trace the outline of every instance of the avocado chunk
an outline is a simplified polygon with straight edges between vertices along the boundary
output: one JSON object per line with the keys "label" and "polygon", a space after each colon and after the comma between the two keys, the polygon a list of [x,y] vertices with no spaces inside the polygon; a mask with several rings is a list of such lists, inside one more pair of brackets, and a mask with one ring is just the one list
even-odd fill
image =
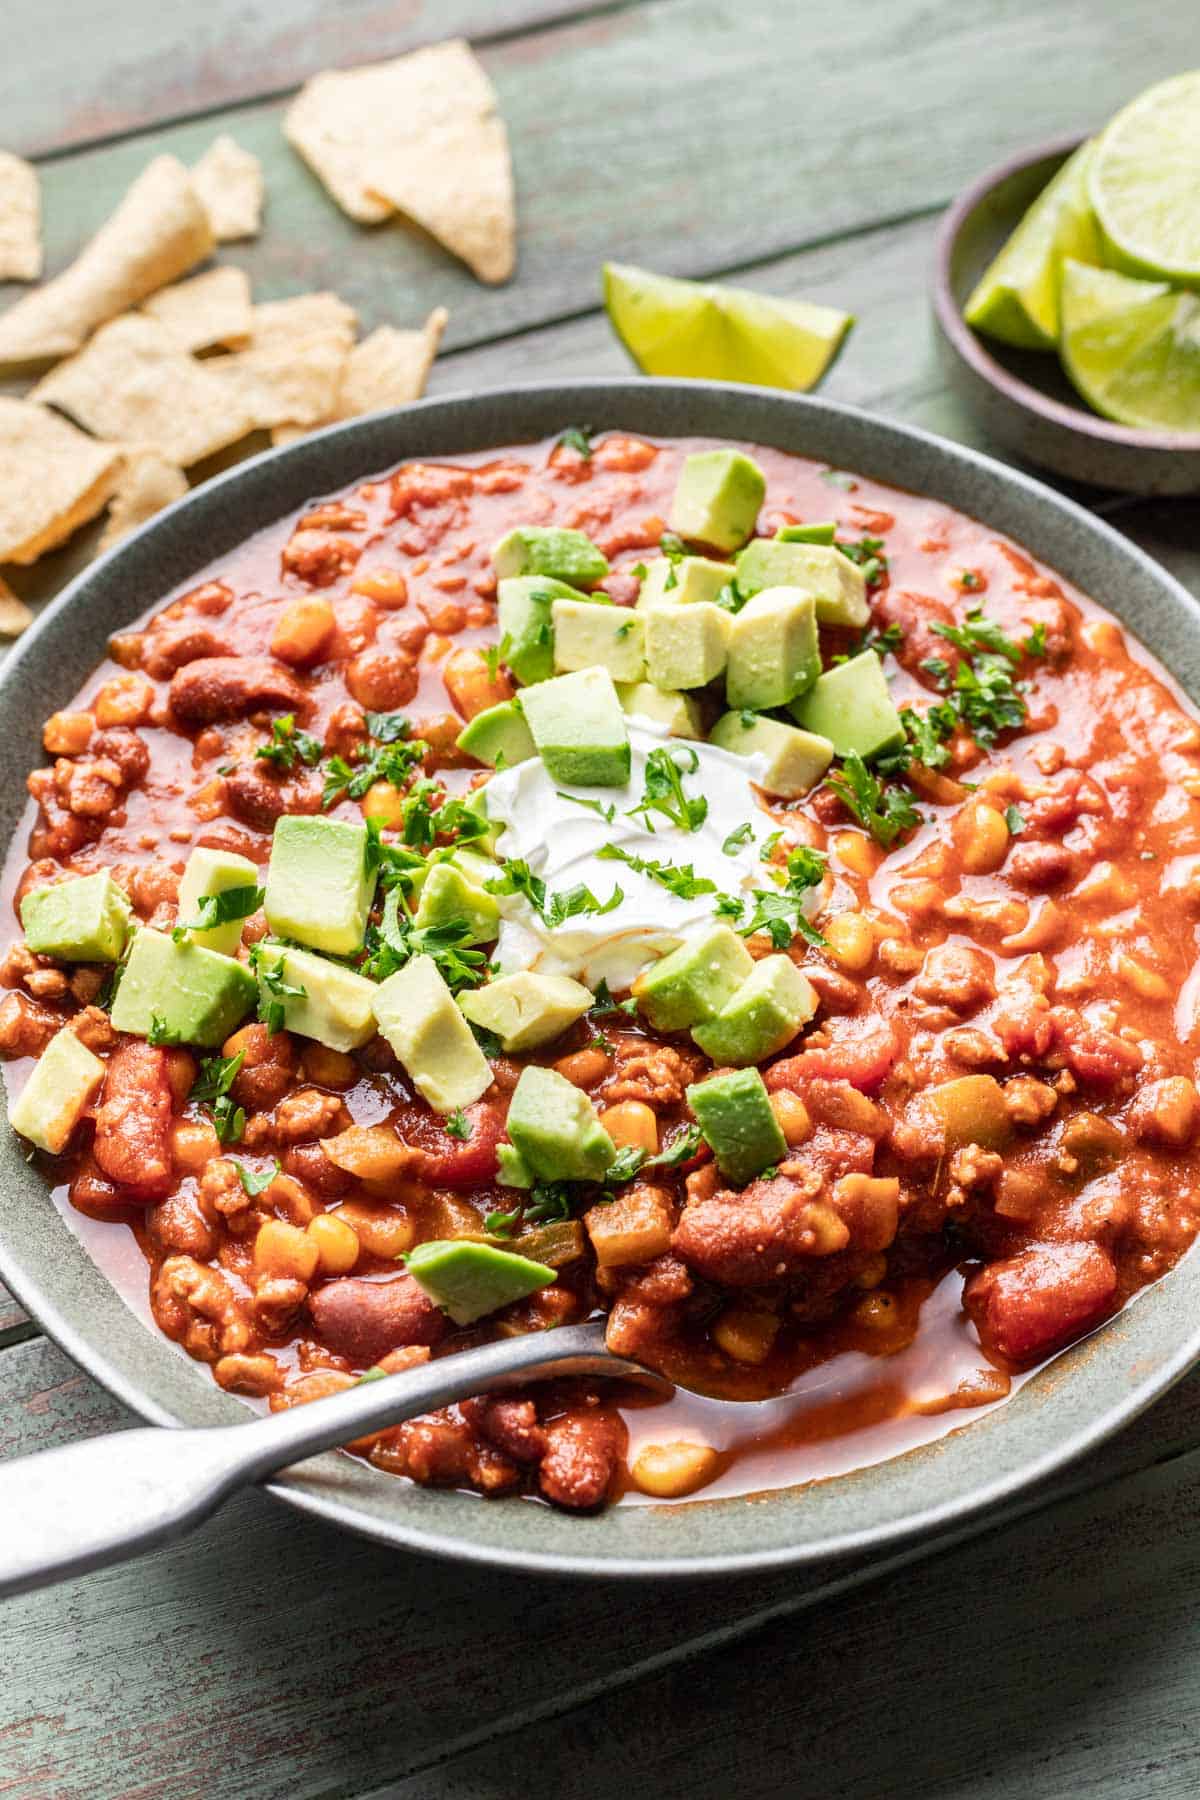
{"label": "avocado chunk", "polygon": [[727,553],[738,549],[752,534],[766,491],[765,477],[756,463],[743,453],[727,448],[688,455],[681,470],[669,517],[670,528],[687,541],[707,545]]}
{"label": "avocado chunk", "polygon": [[865,577],[861,569],[833,545],[782,539],[756,538],[736,558],[736,575],[739,592],[750,598],[765,588],[783,585],[802,587],[814,596],[817,621],[823,624],[860,629],[869,619]]}
{"label": "avocado chunk", "polygon": [[245,964],[185,940],[178,943],[169,935],[144,927],[136,931],[110,1012],[114,1029],[165,1043],[193,1044],[206,1048],[217,1047],[233,1032],[256,1003],[257,983]]}
{"label": "avocado chunk", "polygon": [[627,715],[642,718],[663,726],[671,736],[694,739],[703,737],[701,713],[697,701],[684,693],[663,690],[649,681],[632,684],[617,684],[617,693],[623,710]]}
{"label": "avocado chunk", "polygon": [[616,1155],[615,1145],[601,1124],[587,1095],[556,1071],[531,1064],[523,1069],[510,1102],[507,1124],[509,1138],[535,1180],[600,1180]]}
{"label": "avocado chunk", "polygon": [[555,671],[570,672],[597,666],[606,668],[615,681],[638,682],[645,673],[642,618],[629,609],[615,606],[599,606],[589,600],[557,599],[552,604]]}
{"label": "avocado chunk", "polygon": [[55,956],[71,961],[114,962],[124,953],[132,912],[128,898],[106,870],[92,875],[68,879],[50,886],[35,889],[24,896],[19,910],[29,949],[37,953]]}
{"label": "avocado chunk", "polygon": [[581,588],[592,588],[609,573],[609,565],[605,556],[581,530],[556,527],[521,526],[507,533],[492,549],[492,563],[500,579],[531,576],[547,577]]}
{"label": "avocado chunk", "polygon": [[494,768],[514,766],[536,756],[536,748],[519,703],[514,699],[487,708],[470,720],[456,740],[457,747],[477,760]]}
{"label": "avocado chunk", "polygon": [[498,625],[504,661],[521,684],[527,686],[548,679],[554,672],[554,641],[551,611],[555,599],[587,600],[576,588],[548,577],[510,577],[500,581],[498,588]]}
{"label": "avocado chunk", "polygon": [[9,1122],[13,1129],[45,1152],[56,1155],[65,1149],[79,1120],[99,1090],[105,1074],[105,1064],[68,1028],[61,1028],[40,1055],[18,1099],[9,1105]]}
{"label": "avocado chunk", "polygon": [[496,845],[504,829],[502,825],[489,819],[487,797],[487,782],[463,796],[463,807],[484,825],[482,833],[470,840],[472,846],[480,855],[489,856],[494,855]]}
{"label": "avocado chunk", "polygon": [[192,850],[179,887],[177,909],[178,927],[186,928],[189,940],[221,954],[234,955],[241,944],[245,912],[205,929],[192,928],[192,922],[199,919],[203,911],[201,903],[205,898],[228,893],[232,890],[258,890],[259,868],[247,858],[229,851],[200,847]]}
{"label": "avocado chunk", "polygon": [[701,935],[670,953],[636,978],[633,991],[646,1018],[656,1030],[668,1032],[684,1031],[717,1015],[753,970],[754,962],[741,937],[728,926],[715,924]]}
{"label": "avocado chunk", "polygon": [[683,607],[659,606],[645,613],[645,635],[647,674],[653,686],[669,690],[692,689],[705,686],[725,669],[734,621],[728,612],[712,603],[700,601]]}
{"label": "avocado chunk", "polygon": [[730,708],[748,707],[759,711],[788,704],[816,682],[821,669],[813,596],[796,587],[781,586],[765,589],[753,597],[732,620],[726,675],[726,695]]}
{"label": "avocado chunk", "polygon": [[424,1241],[405,1257],[405,1269],[433,1302],[442,1308],[456,1325],[464,1326],[502,1308],[555,1281],[553,1268],[496,1246],[466,1239]]}
{"label": "avocado chunk", "polygon": [[[494,941],[499,932],[499,909],[495,899],[479,881],[473,879],[470,864],[465,871],[458,859],[433,863],[422,885],[415,920],[416,926],[421,929],[463,921],[470,931],[461,941],[464,946]],[[495,878],[496,868],[481,858],[472,858],[485,879]]]}
{"label": "avocado chunk", "polygon": [[645,611],[657,605],[686,605],[698,602],[715,602],[719,593],[733,580],[734,570],[731,565],[696,556],[688,556],[669,558],[664,556],[653,560],[648,566],[639,590],[636,610]]}
{"label": "avocado chunk", "polygon": [[870,649],[822,674],[813,687],[790,708],[800,727],[830,740],[838,757],[856,753],[866,761],[903,743],[906,736],[878,655]]}
{"label": "avocado chunk", "polygon": [[611,676],[605,668],[572,672],[538,684],[523,694],[522,705],[537,749],[550,776],[561,783],[586,786],[621,787],[629,782],[632,758],[624,715]]}
{"label": "avocado chunk", "polygon": [[819,1000],[811,984],[786,954],[778,953],[761,959],[715,1017],[692,1028],[693,1040],[715,1062],[741,1066],[759,1063],[787,1045],[815,1012]]}
{"label": "avocado chunk", "polygon": [[497,1182],[501,1185],[525,1189],[531,1188],[534,1184],[534,1176],[515,1147],[510,1143],[501,1143],[497,1148]]}
{"label": "avocado chunk", "polygon": [[786,1155],[786,1141],[773,1111],[763,1080],[756,1068],[745,1068],[714,1076],[687,1089],[687,1098],[704,1138],[712,1150],[721,1173],[736,1186],[742,1186]]}
{"label": "avocado chunk", "polygon": [[836,537],[836,525],[833,520],[784,526],[775,533],[775,541],[783,543],[809,543],[825,545],[833,545]]}
{"label": "avocado chunk", "polygon": [[499,978],[482,987],[461,994],[459,1007],[469,1021],[499,1036],[504,1053],[523,1052],[554,1040],[593,1005],[593,995],[587,987],[567,976],[520,972]]}
{"label": "avocado chunk", "polygon": [[356,972],[308,951],[267,942],[259,947],[255,961],[263,1000],[278,1000],[282,1006],[284,1029],[344,1053],[360,1046],[375,1035],[374,999],[377,985]]}
{"label": "avocado chunk", "polygon": [[265,889],[264,908],[271,932],[327,954],[349,955],[361,948],[377,878],[367,859],[367,833],[365,825],[324,817],[284,816],[275,827]]}
{"label": "avocado chunk", "polygon": [[833,759],[833,745],[828,739],[744,709],[725,713],[713,726],[709,741],[720,748],[741,755],[761,754],[768,765],[756,782],[767,792],[782,798],[794,798],[808,792],[822,777]]}
{"label": "avocado chunk", "polygon": [[374,996],[375,1017],[381,1032],[420,1093],[436,1111],[447,1114],[476,1101],[492,1083],[492,1071],[433,958],[420,954],[376,988]]}

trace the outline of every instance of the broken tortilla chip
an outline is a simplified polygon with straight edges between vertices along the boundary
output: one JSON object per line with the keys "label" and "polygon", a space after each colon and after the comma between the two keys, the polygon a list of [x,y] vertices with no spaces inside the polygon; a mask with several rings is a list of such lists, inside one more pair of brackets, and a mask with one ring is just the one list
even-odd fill
{"label": "broken tortilla chip", "polygon": [[[429,315],[423,327],[412,331],[382,326],[350,350],[333,414],[317,423],[324,424],[402,405],[421,397],[448,318],[445,308],[437,308]],[[274,428],[271,441],[278,447],[306,434],[305,428],[292,421]]]}
{"label": "broken tortilla chip", "polygon": [[132,531],[189,491],[187,477],[181,468],[161,455],[157,449],[138,447],[126,452],[110,506],[108,518],[98,546],[101,552],[109,549]]}
{"label": "broken tortilla chip", "polygon": [[333,293],[319,292],[254,307],[252,339],[247,350],[209,362],[206,367],[250,413],[257,428],[270,429],[289,424],[310,428],[333,417],[357,323],[357,314]]}
{"label": "broken tortilla chip", "polygon": [[33,614],[28,605],[17,596],[2,578],[0,578],[0,635],[14,637],[21,634],[33,620]]}
{"label": "broken tortilla chip", "polygon": [[217,242],[229,242],[257,237],[260,231],[265,188],[260,161],[224,133],[213,142],[191,171],[193,185],[209,217]]}
{"label": "broken tortilla chip", "polygon": [[0,318],[0,364],[13,364],[66,356],[77,349],[94,329],[186,272],[213,250],[213,238],[208,218],[180,161],[167,155],[155,158],[135,181],[116,210],[65,272],[22,298]]}
{"label": "broken tortilla chip", "polygon": [[80,353],[57,366],[38,383],[31,397],[61,408],[98,437],[155,448],[167,459],[185,468],[236,441],[253,429],[254,418],[229,387],[210,372],[216,364],[197,360],[178,348],[164,324],[145,315],[132,313],[101,328]]}
{"label": "broken tortilla chip", "polygon": [[262,303],[254,308],[251,348],[259,350],[281,345],[293,345],[310,336],[335,336],[348,350],[354,341],[358,323],[358,314],[332,291],[316,291],[280,301]]}
{"label": "broken tortilla chip", "polygon": [[511,276],[515,258],[515,204],[507,132],[490,82],[465,40],[454,39],[384,63],[322,73],[305,84],[284,118],[284,134],[352,219],[377,224],[394,209],[403,213],[461,258],[483,282],[498,283]]}
{"label": "broken tortilla chip", "polygon": [[219,266],[159,291],[145,301],[141,310],[161,323],[181,350],[193,352],[220,346],[237,349],[250,341],[253,329],[253,311],[249,278],[243,270],[230,266]]}
{"label": "broken tortilla chip", "polygon": [[0,281],[9,280],[31,281],[37,279],[42,270],[40,189],[36,171],[30,163],[7,151],[0,151]]}
{"label": "broken tortilla chip", "polygon": [[121,457],[119,446],[94,441],[54,414],[29,401],[0,397],[0,562],[28,564],[69,537],[103,508],[117,480]]}

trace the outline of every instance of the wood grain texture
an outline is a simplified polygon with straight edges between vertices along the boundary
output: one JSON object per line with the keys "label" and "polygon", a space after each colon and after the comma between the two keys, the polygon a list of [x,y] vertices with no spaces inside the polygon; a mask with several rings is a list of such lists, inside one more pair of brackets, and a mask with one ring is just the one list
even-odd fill
{"label": "wood grain texture", "polygon": [[[731,1738],[721,1719],[753,1717],[753,1684],[743,1680],[723,1711],[711,1689],[753,1665],[798,1742],[803,1736],[797,1713],[815,1670],[730,1646],[777,1620],[794,1653],[812,1628],[835,1640],[845,1592],[820,1628],[793,1619],[830,1581],[777,1573],[735,1583],[671,1585],[648,1596],[625,1584],[580,1584],[482,1572],[393,1553],[286,1512],[261,1495],[237,1499],[193,1537],[146,1559],[5,1605],[6,1638],[23,1652],[6,1670],[0,1786],[26,1800],[142,1794],[161,1800],[305,1800],[364,1791],[412,1774],[403,1799],[455,1792],[431,1772],[445,1759],[468,1758],[453,1780],[476,1780],[479,1768],[507,1773],[487,1794],[576,1794],[567,1766],[576,1723],[549,1723],[581,1702],[620,1688],[631,1726],[605,1725],[632,1756],[645,1716],[635,1690],[641,1679],[659,1694],[657,1671],[698,1658],[695,1708],[685,1701],[693,1676],[668,1685],[674,1716],[690,1720],[687,1734]],[[43,1339],[0,1352],[0,1457],[44,1449],[125,1423],[124,1412]],[[1119,1438],[1042,1491],[1041,1499],[1120,1487],[1200,1444],[1200,1378],[1193,1378]],[[957,1581],[958,1556],[907,1578],[933,1612],[919,1639],[926,1655],[973,1589]],[[732,1792],[714,1747],[710,1770],[684,1760],[692,1795]],[[1125,1547],[1109,1536],[1104,1567],[1127,1583],[1146,1542],[1140,1534]],[[821,1727],[835,1740],[837,1688],[854,1664],[832,1659]],[[1027,1531],[1039,1542],[1077,1531],[1070,1501],[1058,1527],[1026,1526],[1011,1539],[1015,1557]],[[841,1587],[878,1568],[867,1559],[843,1566]],[[530,1767],[546,1744],[558,1786]],[[885,1597],[863,1616],[876,1622],[892,1617]],[[766,1769],[746,1761],[752,1735],[736,1754],[762,1780]],[[472,1747],[494,1737],[502,1741],[477,1759]],[[752,1783],[743,1793],[791,1792]],[[880,1684],[895,1648],[873,1670]]]}
{"label": "wood grain texture", "polygon": [[5,64],[22,77],[5,96],[4,140],[8,146],[30,156],[151,126],[165,119],[214,110],[298,84],[316,69],[384,58],[457,34],[485,40],[609,7],[600,0],[420,0],[287,0],[208,0],[202,8],[184,5],[133,6],[117,0],[61,0],[52,10],[53,29],[47,29],[47,8],[37,0],[9,0],[5,10]]}

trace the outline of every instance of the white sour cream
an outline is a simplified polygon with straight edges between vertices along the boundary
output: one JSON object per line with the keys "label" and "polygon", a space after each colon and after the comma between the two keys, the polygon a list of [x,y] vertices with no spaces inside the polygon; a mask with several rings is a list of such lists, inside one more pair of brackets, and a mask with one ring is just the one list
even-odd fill
{"label": "white sour cream", "polygon": [[[583,884],[603,904],[618,886],[624,897],[610,913],[575,916],[552,930],[522,895],[500,900],[502,921],[494,960],[503,974],[526,970],[574,976],[594,989],[602,978],[615,993],[628,988],[641,970],[714,921],[718,893],[743,895],[770,882],[758,852],[778,824],[760,803],[752,782],[763,770],[763,758],[739,756],[704,743],[671,738],[649,721],[630,720],[631,780],[625,789],[572,787],[554,782],[537,757],[495,774],[486,785],[488,817],[505,827],[495,849],[499,859],[522,859],[545,884],[548,896]],[[677,753],[685,795],[707,799],[708,814],[697,832],[682,831],[661,813],[629,815],[643,797],[646,760],[650,751],[666,745]],[[673,865],[690,865],[695,875],[715,882],[718,891],[684,899],[622,861],[600,859],[596,853],[609,842],[640,858]],[[751,838],[726,854],[724,842],[748,822]],[[615,809],[612,823],[564,795]],[[698,766],[691,772],[689,751],[695,751]]]}

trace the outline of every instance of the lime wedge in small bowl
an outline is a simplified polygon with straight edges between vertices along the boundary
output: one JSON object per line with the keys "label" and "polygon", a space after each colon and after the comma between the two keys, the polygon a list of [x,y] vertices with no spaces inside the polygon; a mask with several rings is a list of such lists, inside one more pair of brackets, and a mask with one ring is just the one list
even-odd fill
{"label": "lime wedge in small bowl", "polygon": [[1200,71],[1192,71],[1157,84],[1138,96],[1113,119],[1097,141],[1088,172],[1088,193],[1106,243],[1106,261],[1131,274],[1200,288]]}
{"label": "lime wedge in small bowl", "polygon": [[664,276],[630,265],[609,263],[604,266],[604,302],[613,327],[642,372],[649,375],[733,381],[800,391],[811,389],[824,374],[853,323],[852,316],[832,307],[764,295],[743,289]]}
{"label": "lime wedge in small bowl", "polygon": [[1104,416],[1134,427],[1189,433],[1200,432],[1200,297],[1159,282],[1145,281],[1067,260],[1063,263],[1061,291],[1061,350],[1065,370],[1083,398]]}
{"label": "lime wedge in small bowl", "polygon": [[968,324],[980,332],[1021,349],[1053,349],[1058,341],[1058,303],[1059,273],[1062,260],[1067,255],[1081,262],[1100,262],[1100,239],[1088,199],[1086,180],[1092,145],[1086,142],[1075,151],[1031,205],[973,291],[963,311]]}

